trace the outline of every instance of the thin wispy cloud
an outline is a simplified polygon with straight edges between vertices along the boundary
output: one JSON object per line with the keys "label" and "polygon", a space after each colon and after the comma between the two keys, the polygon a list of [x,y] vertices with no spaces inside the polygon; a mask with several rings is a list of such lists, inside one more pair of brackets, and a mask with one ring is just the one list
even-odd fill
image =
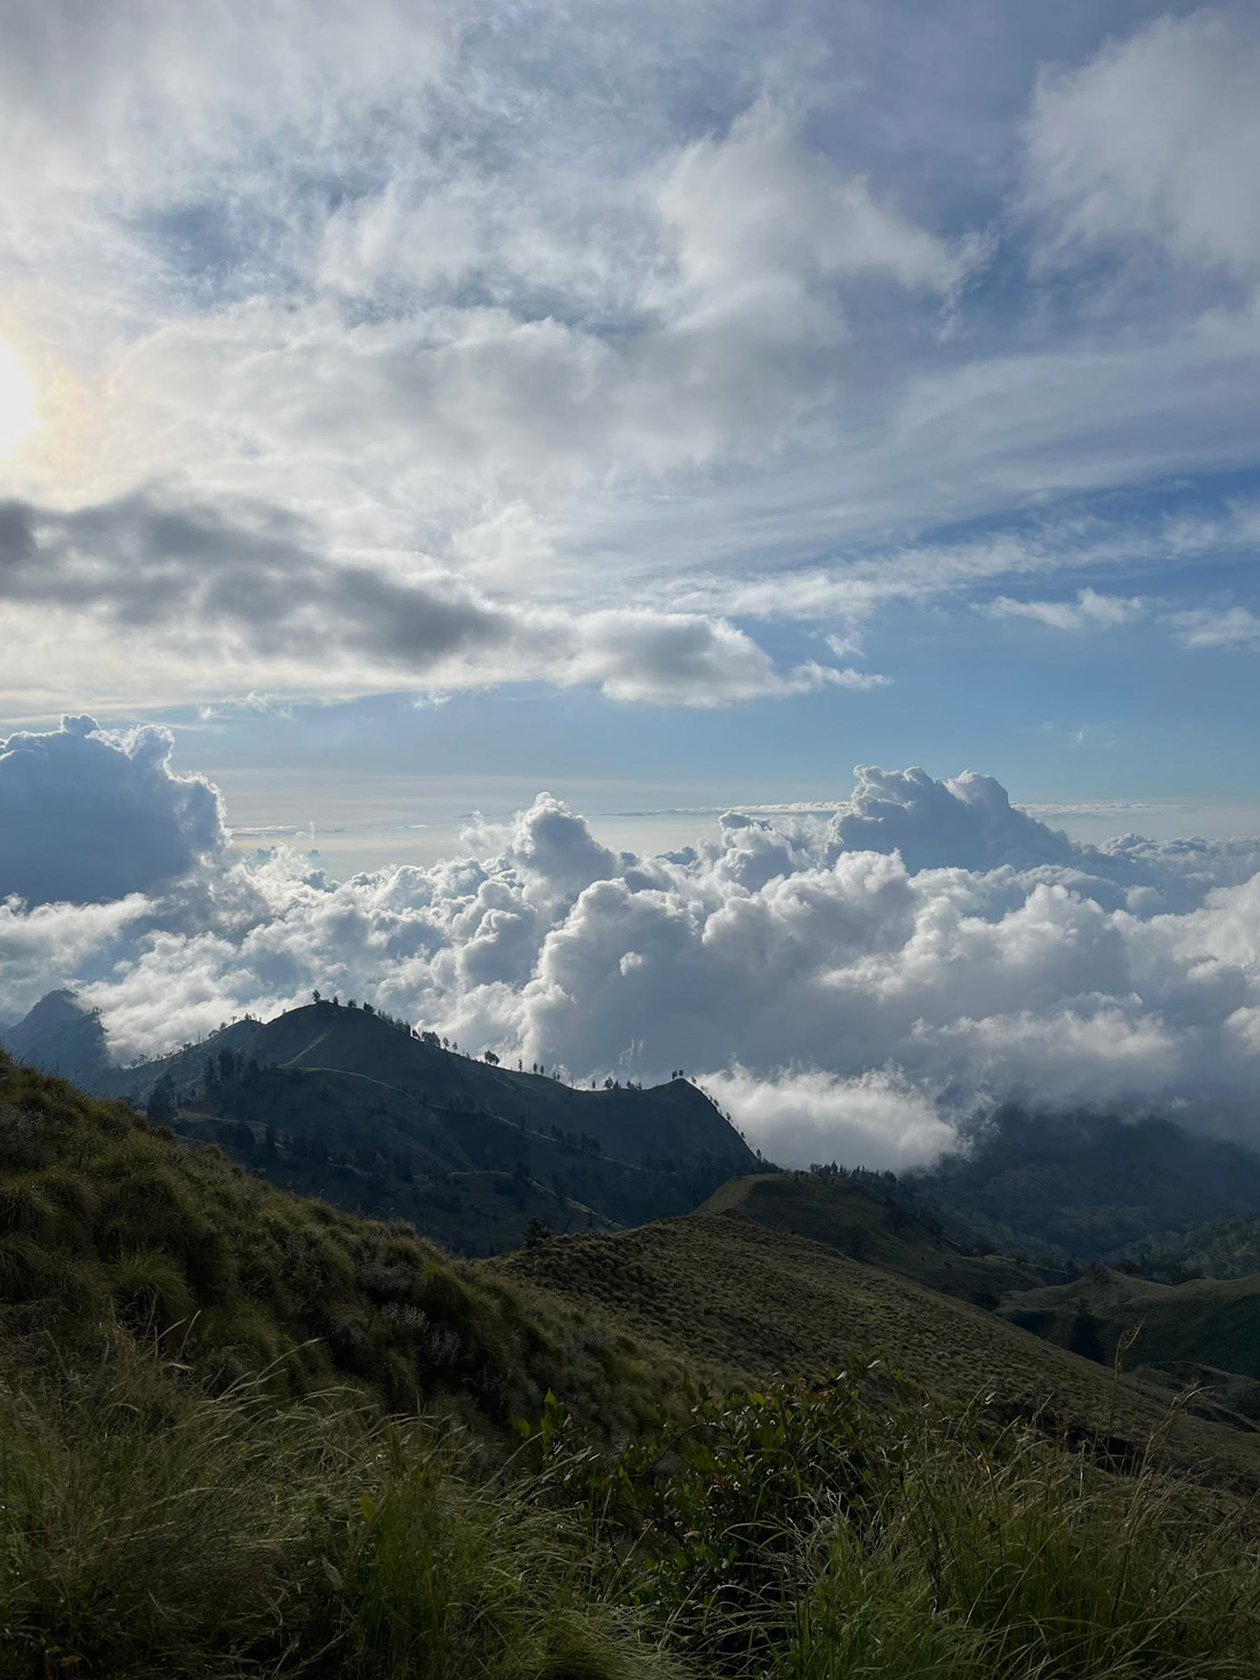
{"label": "thin wispy cloud", "polygon": [[990,616],[1000,618],[1029,618],[1055,630],[1080,631],[1090,629],[1109,629],[1135,622],[1146,615],[1146,604],[1139,598],[1124,598],[1109,596],[1087,588],[1078,592],[1075,600],[1061,601],[1016,599],[1008,596],[997,596],[984,607]]}

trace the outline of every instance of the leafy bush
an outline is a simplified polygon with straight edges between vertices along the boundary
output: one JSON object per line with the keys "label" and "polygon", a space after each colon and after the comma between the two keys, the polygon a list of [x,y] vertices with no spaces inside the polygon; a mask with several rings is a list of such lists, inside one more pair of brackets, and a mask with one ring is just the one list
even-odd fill
{"label": "leafy bush", "polygon": [[1009,1433],[983,1445],[950,1430],[921,1444],[898,1482],[886,1490],[874,1522],[862,1533],[838,1516],[825,1517],[803,1541],[790,1573],[792,1603],[776,1673],[792,1680],[831,1680],[831,1676],[951,1676],[953,1680],[1198,1680],[1256,1672],[1260,1659],[1260,1582],[1248,1555],[1254,1540],[1237,1519],[1213,1530],[1194,1514],[1198,1500],[1184,1488],[1161,1486],[1146,1473],[1129,1482],[1113,1482],[1030,1435]]}

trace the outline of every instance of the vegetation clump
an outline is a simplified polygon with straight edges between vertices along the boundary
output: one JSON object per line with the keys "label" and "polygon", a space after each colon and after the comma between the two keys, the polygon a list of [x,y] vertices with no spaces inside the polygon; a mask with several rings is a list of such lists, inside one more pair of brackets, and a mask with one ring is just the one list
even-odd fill
{"label": "vegetation clump", "polygon": [[640,1358],[609,1382],[612,1351],[590,1325],[575,1335],[568,1314],[529,1292],[452,1260],[406,1225],[353,1217],[321,1202],[279,1192],[235,1165],[212,1145],[191,1149],[123,1103],[90,1099],[66,1083],[12,1064],[0,1052],[0,1323],[23,1360],[38,1359],[40,1347],[95,1359],[104,1336],[125,1335],[189,1366],[212,1387],[226,1389],[263,1371],[276,1396],[293,1400],[340,1383],[387,1412],[439,1405],[486,1430],[505,1429],[513,1415],[538,1409],[549,1386],[566,1391],[582,1416],[617,1430],[656,1403],[673,1378],[672,1362]]}
{"label": "vegetation clump", "polygon": [[[1260,1534],[1247,1501],[1170,1470],[1158,1433],[1146,1450],[1116,1455],[1050,1416],[935,1398],[877,1365],[738,1386],[687,1379],[666,1357],[515,1268],[458,1266],[411,1233],[270,1190],[212,1149],[190,1150],[122,1104],[101,1103],[0,1059],[0,1672],[25,1680],[57,1675],[362,1680],[939,1680],[1216,1680],[1260,1672]],[[528,1258],[542,1280],[578,1255],[603,1263],[610,1294],[661,1295],[651,1247],[539,1236]],[[757,1254],[787,1237],[715,1215],[693,1223],[717,1263],[752,1232]],[[858,1275],[854,1262],[810,1243],[798,1263]],[[1016,1335],[968,1305],[946,1301],[948,1313]]]}
{"label": "vegetation clump", "polygon": [[119,1341],[95,1364],[44,1370],[34,1391],[0,1397],[0,1669],[24,1680],[65,1672],[136,1677],[346,1676],[358,1680],[700,1680],[848,1680],[1214,1680],[1254,1673],[1260,1660],[1260,1590],[1251,1513],[1155,1475],[1113,1476],[1032,1428],[990,1420],[983,1407],[940,1410],[859,1366],[821,1383],[786,1382],[724,1396],[693,1388],[690,1418],[665,1417],[616,1451],[595,1444],[552,1395],[509,1460],[490,1461],[463,1435],[428,1418],[390,1419],[333,1393],[279,1406],[267,1384],[250,1381],[213,1395],[151,1349]]}

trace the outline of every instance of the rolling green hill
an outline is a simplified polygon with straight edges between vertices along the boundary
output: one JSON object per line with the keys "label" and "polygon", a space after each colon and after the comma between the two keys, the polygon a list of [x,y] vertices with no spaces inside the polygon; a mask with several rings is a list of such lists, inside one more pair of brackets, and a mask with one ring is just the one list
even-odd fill
{"label": "rolling green hill", "polygon": [[[1041,1414],[1048,1426],[1073,1439],[1098,1438],[1106,1454],[1124,1456],[1161,1425],[1169,1409],[1168,1389],[1103,1369],[1097,1363],[1045,1342],[996,1314],[843,1255],[832,1246],[758,1223],[738,1211],[704,1212],[617,1233],[557,1237],[530,1250],[483,1265],[596,1315],[602,1324],[657,1343],[680,1358],[699,1357],[725,1370],[731,1380],[762,1381],[775,1373],[820,1373],[843,1363],[852,1350],[879,1350],[886,1363],[936,1398],[968,1399],[982,1393],[1014,1415]],[[1250,1487],[1260,1487],[1260,1436],[1246,1419],[1206,1406],[1171,1421],[1168,1447],[1174,1458],[1210,1478],[1223,1472]]]}
{"label": "rolling green hill", "polygon": [[[187,1138],[217,1144],[234,1159],[288,1189],[324,1197],[352,1213],[409,1220],[450,1250],[469,1255],[501,1252],[522,1244],[532,1224],[559,1231],[627,1225],[692,1209],[731,1174],[746,1171],[757,1162],[731,1124],[697,1087],[682,1077],[651,1089],[618,1085],[579,1091],[555,1079],[459,1054],[372,1009],[323,1001],[264,1022],[232,1021],[207,1040],[130,1069],[96,1064],[90,1082],[98,1094],[130,1097]],[[99,1022],[64,993],[33,1010],[23,1042],[46,1052],[71,1033],[104,1044]]]}
{"label": "rolling green hill", "polygon": [[[429,1680],[761,1680],[764,1675],[975,1680],[1220,1680],[1256,1671],[1260,1645],[1250,1492],[1260,1481],[1256,1430],[1166,1412],[1157,1392],[1044,1343],[979,1308],[840,1254],[834,1240],[860,1228],[902,1267],[935,1265],[930,1228],[886,1228],[877,1210],[843,1194],[829,1208],[811,1184],[799,1210],[758,1180],[728,1194],[729,1209],[614,1233],[550,1238],[511,1258],[455,1263],[404,1225],[361,1219],[269,1187],[209,1148],[0,1056],[0,1670],[22,1680],[69,1673],[134,1680],[425,1676]],[[880,1347],[913,1381],[867,1372],[852,1350]],[[784,1227],[825,1223],[830,1245]],[[756,1374],[757,1388],[726,1393],[725,1381]],[[371,1081],[344,1074],[347,1099]]]}
{"label": "rolling green hill", "polygon": [[496,1427],[538,1407],[548,1387],[562,1393],[594,1424],[610,1429],[662,1393],[666,1368],[637,1353],[629,1339],[587,1328],[574,1337],[571,1313],[451,1259],[407,1225],[355,1218],[323,1202],[291,1196],[242,1171],[214,1147],[191,1147],[121,1102],[91,1099],[66,1083],[15,1065],[0,1051],[0,1318],[8,1357],[43,1362],[120,1338],[160,1349],[220,1384],[269,1368],[282,1388],[306,1394],[340,1381],[394,1409],[441,1399]]}
{"label": "rolling green hill", "polygon": [[705,1214],[728,1214],[745,1218],[767,1229],[808,1238],[881,1271],[912,1280],[933,1291],[996,1308],[1003,1293],[1058,1280],[1055,1272],[993,1254],[979,1255],[946,1234],[924,1211],[905,1206],[858,1179],[846,1175],[798,1172],[760,1175],[730,1180],[698,1210]]}
{"label": "rolling green hill", "polygon": [[1008,1297],[1001,1310],[1005,1318],[1053,1343],[1110,1363],[1125,1332],[1137,1332],[1129,1357],[1131,1363],[1165,1367],[1199,1366],[1260,1381],[1260,1274],[1230,1280],[1198,1279],[1171,1286],[1098,1265],[1069,1284],[1031,1289]]}
{"label": "rolling green hill", "polygon": [[606,1155],[635,1163],[658,1158],[691,1160],[707,1155],[752,1167],[755,1158],[716,1106],[685,1078],[656,1087],[577,1090],[551,1077],[509,1069],[446,1050],[369,1011],[322,1003],[291,1011],[258,1028],[241,1052],[261,1065],[346,1072],[368,1076],[424,1101],[450,1110],[489,1113],[543,1132],[556,1125],[563,1132],[595,1138]]}
{"label": "rolling green hill", "polygon": [[5,1045],[18,1061],[52,1072],[57,1045],[68,1038],[94,1045],[92,1055],[80,1058],[79,1083],[93,1094],[146,1101],[158,1083],[167,1083],[179,1098],[203,1087],[206,1063],[226,1048],[239,1063],[361,1075],[439,1109],[490,1114],[546,1133],[556,1126],[564,1133],[593,1138],[605,1154],[631,1163],[711,1159],[727,1162],[731,1171],[755,1169],[756,1157],[714,1103],[690,1081],[681,1077],[650,1089],[618,1083],[613,1089],[578,1089],[550,1076],[511,1069],[444,1048],[433,1033],[422,1033],[367,1006],[341,1005],[328,1000],[291,1010],[264,1024],[250,1017],[229,1023],[201,1043],[183,1045],[160,1058],[124,1068],[107,1062],[99,1019],[67,992],[50,994],[7,1034]]}
{"label": "rolling green hill", "polygon": [[604,1156],[588,1135],[565,1133],[557,1126],[545,1132],[471,1107],[443,1108],[367,1075],[290,1067],[247,1066],[243,1076],[216,1080],[181,1103],[169,1122],[180,1135],[217,1144],[234,1159],[289,1190],[323,1196],[351,1212],[413,1221],[426,1235],[454,1252],[471,1255],[502,1252],[522,1245],[532,1222],[556,1231],[622,1226],[692,1209],[728,1173],[728,1162],[705,1158],[657,1168]]}

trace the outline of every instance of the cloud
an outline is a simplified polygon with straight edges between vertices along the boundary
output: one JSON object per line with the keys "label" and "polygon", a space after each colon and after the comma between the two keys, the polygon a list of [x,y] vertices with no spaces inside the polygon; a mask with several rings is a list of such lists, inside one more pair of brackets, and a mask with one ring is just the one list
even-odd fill
{"label": "cloud", "polygon": [[1260,615],[1248,608],[1235,606],[1223,609],[1205,608],[1187,610],[1171,615],[1175,636],[1184,645],[1191,648],[1232,649],[1260,651]]}
{"label": "cloud", "polygon": [[1045,217],[1059,244],[1107,247],[1134,240],[1150,242],[1181,263],[1213,265],[1247,282],[1260,274],[1260,204],[1250,186],[1260,168],[1260,113],[1254,93],[1260,74],[1260,43],[1240,14],[1205,9],[1186,17],[1161,16],[1123,41],[1111,42],[1080,68],[1047,73],[1039,86],[1028,130],[1029,205]]}
{"label": "cloud", "polygon": [[202,777],[174,775],[169,766],[174,737],[166,730],[151,726],[121,733],[100,732],[90,716],[65,717],[57,732],[15,734],[0,743],[0,899],[14,895],[32,906],[55,902],[100,903],[160,887],[220,854],[228,839],[218,792]]}
{"label": "cloud", "polygon": [[[893,1166],[929,1156],[975,1106],[1012,1094],[1046,1105],[1090,1100],[1172,1109],[1190,1123],[1252,1136],[1260,1001],[1260,841],[1152,843],[1130,835],[1100,847],[1081,846],[1013,807],[998,782],[971,773],[940,782],[920,771],[864,770],[835,815],[726,813],[718,839],[670,856],[637,856],[605,847],[563,802],[544,794],[503,830],[470,830],[471,853],[425,868],[400,867],[337,882],[283,849],[252,865],[227,858],[112,906],[8,908],[0,921],[0,1015],[12,1017],[56,984],[75,984],[101,1010],[117,1055],[153,1053],[247,1011],[264,1016],[304,1000],[313,988],[363,997],[478,1049],[566,1068],[576,1077],[662,1077],[679,1065],[703,1077],[764,1152],[792,1162],[835,1158]],[[93,844],[79,828],[77,872],[93,867]]]}
{"label": "cloud", "polygon": [[910,871],[945,866],[985,872],[1004,866],[1023,868],[1074,861],[1082,852],[1066,836],[1012,807],[1005,789],[996,780],[969,771],[951,781],[936,781],[919,767],[895,772],[859,765],[854,795],[830,825],[836,842],[847,850],[899,851]]}
{"label": "cloud", "polygon": [[[930,57],[901,52],[901,32],[930,26],[896,7],[858,29],[816,7],[746,16],[733,38],[718,8],[651,6],[632,22],[598,7],[579,26],[546,5],[511,9],[318,0],[296,29],[293,0],[223,0],[199,20],[148,0],[119,0],[96,16],[48,5],[13,20],[0,82],[12,139],[1,163],[5,329],[38,378],[42,425],[9,462],[4,611],[23,662],[5,673],[17,716],[54,707],[40,673],[68,663],[97,711],[239,697],[482,685],[498,670],[564,683],[580,668],[621,698],[738,700],[826,685],[875,686],[873,673],[813,673],[803,652],[763,661],[750,619],[800,617],[821,633],[977,580],[1127,563],[1161,547],[1159,518],[1123,519],[1098,544],[1077,540],[1077,493],[1255,465],[1257,324],[1229,287],[1190,292],[1101,335],[1024,277],[1028,231],[1003,202],[1021,109],[1047,38],[1036,25],[1010,35],[997,68],[961,34],[930,27]],[[1132,186],[1119,148],[1071,149],[1077,106],[1147,110],[1154,63],[1197,87],[1187,156],[1236,122],[1242,162],[1254,123],[1230,102],[1252,52],[1246,19],[1156,25],[1098,53],[1098,23],[1081,14],[1052,37],[1077,64],[1044,82],[1030,133],[1042,233],[1100,195],[1082,169],[1121,168],[1121,199],[1207,206],[1214,151],[1182,195]],[[635,643],[640,612],[692,619],[655,628],[639,658],[608,651],[603,612]],[[986,536],[930,543],[924,533],[980,517]],[[151,525],[160,516],[179,555],[154,563]],[[77,559],[39,586],[53,550],[73,541]],[[1237,168],[1212,227],[1235,228]]]}
{"label": "cloud", "polygon": [[819,1161],[861,1165],[870,1169],[902,1171],[934,1160],[958,1140],[955,1128],[940,1115],[932,1094],[894,1070],[874,1069],[852,1078],[841,1078],[818,1069],[782,1072],[767,1080],[737,1065],[727,1072],[706,1075],[702,1084],[722,1107],[737,1114],[741,1126],[770,1160],[803,1164]]}
{"label": "cloud", "polygon": [[[0,597],[12,614],[11,654],[0,691],[19,696],[55,665],[72,663],[81,687],[84,668],[95,667],[98,686],[116,703],[161,691],[168,700],[206,696],[258,704],[258,676],[267,672],[274,707],[279,693],[343,695],[417,685],[436,691],[514,681],[596,685],[615,699],[706,706],[805,692],[830,685],[858,689],[884,684],[882,675],[809,663],[782,672],[748,633],[717,615],[630,608],[570,612],[492,597],[421,556],[395,556],[389,564],[330,554],[307,523],[273,506],[177,505],[138,495],[69,513],[12,501],[0,508]],[[75,636],[83,658],[67,662],[64,651]]]}
{"label": "cloud", "polygon": [[1141,599],[1110,596],[1086,588],[1079,591],[1075,602],[1039,600],[1022,600],[1000,595],[984,605],[983,610],[993,617],[1028,617],[1054,629],[1069,631],[1112,628],[1137,621],[1145,615],[1147,605]]}
{"label": "cloud", "polygon": [[680,282],[704,299],[730,298],[766,285],[775,290],[790,276],[882,274],[900,285],[947,292],[963,278],[968,258],[874,198],[866,181],[842,174],[828,158],[803,148],[785,114],[764,98],[740,115],[722,140],[709,135],[682,148],[664,170],[657,198],[659,209],[678,234]]}

